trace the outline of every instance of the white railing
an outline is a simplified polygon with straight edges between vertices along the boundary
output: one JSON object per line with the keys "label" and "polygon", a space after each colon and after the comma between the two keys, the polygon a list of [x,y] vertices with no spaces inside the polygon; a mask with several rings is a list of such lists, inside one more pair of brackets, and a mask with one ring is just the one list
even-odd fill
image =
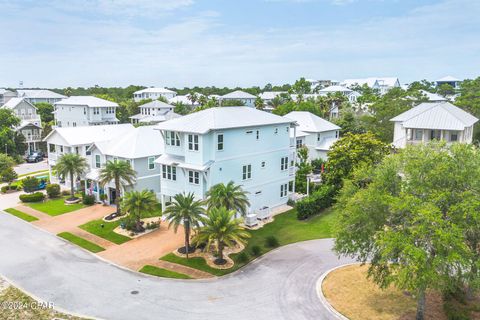
{"label": "white railing", "polygon": [[27,115],[23,114],[25,115],[18,115],[16,116],[22,120],[36,120],[40,121],[40,119],[39,115],[35,114],[25,114]]}
{"label": "white railing", "polygon": [[27,135],[24,135],[26,140],[26,142],[34,142],[41,141],[41,135],[37,134],[31,134]]}

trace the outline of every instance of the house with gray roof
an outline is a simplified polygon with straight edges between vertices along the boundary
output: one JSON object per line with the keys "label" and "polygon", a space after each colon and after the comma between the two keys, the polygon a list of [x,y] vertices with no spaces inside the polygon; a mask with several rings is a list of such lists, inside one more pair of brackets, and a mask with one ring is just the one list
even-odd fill
{"label": "house with gray roof", "polygon": [[42,102],[45,103],[54,104],[59,101],[68,97],[49,90],[43,89],[17,89],[17,96],[24,99],[29,102],[33,104]]}
{"label": "house with gray roof", "polygon": [[416,144],[425,143],[434,140],[443,140],[449,143],[457,142],[468,143],[472,142],[474,124],[479,120],[472,115],[448,102],[425,102],[389,120],[394,122],[394,132],[393,145],[398,148],[403,148],[410,144]]}
{"label": "house with gray roof", "polygon": [[219,97],[219,101],[221,102],[230,100],[236,101],[240,101],[245,105],[243,106],[251,107],[255,108],[255,101],[257,97],[256,96],[246,92],[239,90],[235,90],[237,91],[234,91]]}
{"label": "house with gray roof", "polygon": [[3,88],[0,88],[0,105],[4,105],[6,103],[12,98],[16,97],[17,96],[16,92],[11,91]]}
{"label": "house with gray roof", "polygon": [[130,117],[132,124],[157,124],[164,121],[180,117],[180,115],[174,112],[174,106],[163,102],[158,100],[155,100],[148,103],[139,106],[140,113]]}
{"label": "house with gray roof", "polygon": [[55,109],[54,113],[55,123],[57,127],[66,127],[89,126],[113,124],[117,124],[120,122],[116,117],[116,111],[118,104],[114,102],[93,96],[71,96],[54,104]]}

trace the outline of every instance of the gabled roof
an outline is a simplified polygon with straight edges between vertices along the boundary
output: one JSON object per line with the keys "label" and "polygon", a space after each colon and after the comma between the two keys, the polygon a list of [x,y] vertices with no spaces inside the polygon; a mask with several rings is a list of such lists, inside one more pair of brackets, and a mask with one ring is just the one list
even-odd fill
{"label": "gabled roof", "polygon": [[32,107],[36,109],[36,108],[34,105],[27,101],[22,98],[14,97],[16,98],[11,98],[8,102],[3,105],[2,107],[10,109],[13,109],[21,103],[24,102],[28,104]]}
{"label": "gabled roof", "polygon": [[391,119],[390,121],[399,122],[406,128],[431,129],[454,130],[463,130],[467,127],[471,126],[479,120],[472,115],[457,107],[448,102],[429,103],[423,103]]}
{"label": "gabled roof", "polygon": [[221,99],[254,99],[257,97],[251,94],[240,90],[236,90],[236,91],[231,92],[222,96],[221,95]]}
{"label": "gabled roof", "polygon": [[[192,103],[189,97],[192,95],[188,94],[186,95],[178,95],[168,100],[170,104],[180,103],[188,105],[192,105]],[[197,98],[203,96],[202,94],[196,92]],[[198,100],[194,103],[194,105],[198,105],[200,104]]]}
{"label": "gabled roof", "polygon": [[156,128],[160,130],[197,133],[202,134],[206,133],[212,130],[217,130],[237,128],[250,127],[269,125],[293,123],[294,121],[286,118],[253,108],[247,107],[216,107],[189,114],[185,116],[160,123]]}
{"label": "gabled roof", "polygon": [[158,100],[154,100],[154,101],[149,102],[145,104],[139,106],[139,108],[167,108],[169,109],[175,107],[171,105],[164,102]]}
{"label": "gabled roof", "polygon": [[354,91],[350,89],[343,86],[337,85],[333,85],[319,90],[319,93],[325,93],[336,92],[349,93]]}
{"label": "gabled roof", "polygon": [[106,141],[115,137],[119,138],[135,128],[130,124],[118,124],[116,125],[83,126],[77,127],[66,127],[54,128],[44,139],[44,141],[49,141],[49,139],[53,139],[54,135],[58,135],[64,141],[69,145],[83,145],[101,141]]}
{"label": "gabled roof", "polygon": [[15,93],[11,91],[4,88],[0,88],[0,95],[6,95],[4,94],[12,95],[16,95]]}
{"label": "gabled roof", "polygon": [[76,105],[92,107],[118,107],[118,104],[114,102],[103,99],[93,96],[72,96],[55,103],[56,107],[58,105]]}
{"label": "gabled roof", "polygon": [[434,102],[447,101],[447,99],[442,96],[438,94],[429,92],[425,90],[420,90],[424,96],[425,95],[428,99],[429,101]]}
{"label": "gabled roof", "polygon": [[[159,130],[156,130],[154,126],[141,126],[129,131],[125,134],[117,139],[113,139],[107,142],[102,142],[98,143],[99,149],[103,154],[129,159],[142,158],[152,156],[160,156],[163,152],[163,138]],[[94,146],[98,146],[96,142]]]}
{"label": "gabled roof", "polygon": [[340,127],[311,113],[306,111],[292,111],[283,117],[296,121],[298,125],[297,130],[305,132],[321,132],[337,130],[341,129]]}
{"label": "gabled roof", "polygon": [[446,76],[436,80],[436,82],[458,82],[462,80],[456,78],[452,76]]}
{"label": "gabled roof", "polygon": [[260,93],[259,96],[262,100],[271,100],[283,93],[288,93],[285,91],[265,91],[267,92]]}
{"label": "gabled roof", "polygon": [[136,91],[134,94],[149,93],[177,93],[174,91],[170,90],[166,88],[160,87],[150,87],[152,88],[148,88]]}
{"label": "gabled roof", "polygon": [[65,96],[49,90],[44,89],[38,90],[30,90],[19,89],[18,91],[17,89],[18,97],[28,98],[47,99],[63,99],[67,97]]}

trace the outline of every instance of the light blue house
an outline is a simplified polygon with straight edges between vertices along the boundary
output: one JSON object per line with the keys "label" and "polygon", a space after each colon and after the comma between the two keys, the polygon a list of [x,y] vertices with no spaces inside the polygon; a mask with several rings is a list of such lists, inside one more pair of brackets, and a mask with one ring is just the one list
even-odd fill
{"label": "light blue house", "polygon": [[222,107],[209,109],[161,123],[156,128],[161,131],[165,144],[164,153],[156,161],[161,167],[160,197],[163,207],[175,194],[193,192],[198,199],[205,199],[207,191],[215,184],[233,182],[241,186],[247,193],[251,204],[250,212],[273,209],[286,203],[290,193],[294,191],[294,180],[296,155],[295,148],[295,133],[291,139],[291,131],[295,132],[296,121],[248,107]]}

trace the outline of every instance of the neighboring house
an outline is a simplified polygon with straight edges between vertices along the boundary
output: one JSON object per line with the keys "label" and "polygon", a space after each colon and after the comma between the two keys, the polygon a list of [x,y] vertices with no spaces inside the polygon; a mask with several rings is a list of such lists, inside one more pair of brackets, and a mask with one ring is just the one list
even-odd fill
{"label": "neighboring house", "polygon": [[92,96],[72,96],[54,104],[55,108],[54,114],[56,126],[59,127],[67,127],[88,126],[112,124],[116,124],[120,121],[116,117],[116,108],[119,107],[117,103]]}
{"label": "neighboring house", "polygon": [[168,120],[176,118],[181,116],[173,111],[175,107],[171,105],[158,100],[155,100],[140,106],[139,105],[140,113],[130,117],[132,124],[156,124]]}
{"label": "neighboring house", "polygon": [[211,108],[161,123],[157,127],[162,133],[165,143],[165,153],[155,161],[162,166],[161,187],[161,200],[163,207],[177,194],[193,192],[197,199],[205,199],[207,191],[216,184],[232,181],[247,191],[250,204],[250,212],[268,212],[273,208],[286,204],[290,193],[294,191],[296,153],[294,144],[295,133],[291,139],[291,131],[295,131],[295,121],[249,107]]}
{"label": "neighboring house", "polygon": [[196,93],[197,99],[196,101],[192,102],[192,101],[190,98],[191,95],[190,94],[184,95],[178,95],[172,98],[168,99],[168,102],[173,105],[173,104],[180,103],[189,106],[193,107],[197,107],[200,106],[200,101],[199,103],[198,99],[203,96],[202,94],[198,93]]}
{"label": "neighboring house", "polygon": [[473,126],[478,120],[477,118],[448,102],[433,103],[427,102],[419,105],[389,120],[394,122],[394,132],[393,145],[398,148],[403,148],[409,144],[414,144],[425,143],[432,140],[443,140],[449,142],[457,142],[472,143]]}
{"label": "neighboring house", "polygon": [[352,79],[348,79],[344,80],[341,84],[343,86],[349,88],[357,85],[362,86],[366,84],[370,88],[378,90],[380,94],[385,94],[389,90],[393,88],[397,88],[401,86],[399,79],[395,77],[369,77],[371,78]]}
{"label": "neighboring house", "polygon": [[425,96],[426,96],[430,103],[431,102],[441,102],[448,101],[446,98],[436,93],[432,93],[425,90],[420,90],[421,93]]}
{"label": "neighboring house", "polygon": [[268,105],[273,99],[282,94],[284,94],[289,93],[286,91],[267,91],[259,94],[259,96],[263,101],[265,105]]}
{"label": "neighboring house", "polygon": [[[355,104],[357,100],[357,98],[361,96],[361,94],[348,88],[338,85],[334,85],[336,86],[330,86],[318,91],[320,95],[325,95],[339,93],[346,97],[351,104]],[[329,114],[330,119],[339,117],[339,106],[334,103],[333,103],[330,111]]]}
{"label": "neighboring house", "polygon": [[312,90],[316,90],[318,88],[325,88],[331,86],[339,85],[339,82],[335,80],[321,80],[311,79],[307,79],[305,80],[311,84],[311,88]]}
{"label": "neighboring house", "polygon": [[220,102],[231,100],[240,101],[245,104],[244,105],[244,106],[251,107],[255,108],[255,102],[256,96],[240,90],[238,90],[219,97]]}
{"label": "neighboring house", "polygon": [[63,99],[68,98],[65,96],[49,90],[42,89],[38,90],[34,89],[29,90],[17,89],[17,96],[24,99],[29,102],[33,104],[38,103],[48,103],[53,105]]}
{"label": "neighboring house", "polygon": [[16,97],[18,95],[14,92],[9,90],[3,89],[5,88],[0,88],[0,105],[4,105],[6,103],[12,98]]}
{"label": "neighboring house", "polygon": [[70,153],[76,153],[87,159],[88,163],[91,163],[90,156],[88,149],[93,143],[105,141],[115,141],[120,139],[131,131],[135,129],[132,124],[120,124],[116,125],[109,125],[84,127],[58,127],[53,129],[43,140],[47,143],[48,161],[50,175],[52,183],[60,183],[68,186],[70,182],[68,178],[64,181],[60,181],[60,179],[53,169],[58,160],[63,154]]}
{"label": "neighboring house", "polygon": [[[294,121],[298,124],[296,132],[296,147],[299,148],[305,146],[309,149],[309,160],[320,159],[327,160],[327,154],[334,142],[339,139],[339,135],[340,127],[309,112],[303,111],[294,111],[283,116]],[[293,138],[293,134],[291,133],[291,138]]]}
{"label": "neighboring house", "polygon": [[149,99],[156,100],[161,97],[162,97],[168,100],[176,96],[177,94],[176,92],[165,88],[161,88],[151,87],[134,92],[134,101],[138,102],[144,100]]}
{"label": "neighboring house", "polygon": [[153,161],[163,153],[163,139],[159,130],[154,129],[154,126],[142,126],[129,131],[120,137],[109,140],[94,142],[88,150],[90,154],[90,172],[85,175],[85,187],[88,193],[94,195],[98,202],[100,199],[100,194],[106,194],[109,203],[113,204],[117,196],[114,183],[112,182],[103,187],[99,183],[99,176],[101,168],[109,161],[128,161],[136,173],[135,184],[131,185],[125,187],[124,191],[130,191],[135,190],[140,191],[145,190],[149,190],[153,192],[159,197],[160,191],[160,166]]}
{"label": "neighboring house", "polygon": [[435,82],[437,87],[442,85],[443,84],[447,84],[451,86],[455,89],[459,89],[460,87],[461,80],[451,76],[445,76],[445,77],[438,79]]}
{"label": "neighboring house", "polygon": [[3,108],[7,108],[13,111],[16,116],[22,121],[19,126],[15,128],[15,130],[21,132],[25,139],[27,146],[27,154],[37,150],[38,143],[42,142],[41,134],[42,136],[42,129],[40,116],[37,114],[37,110],[35,106],[31,103],[22,98],[11,98],[7,103],[2,106]]}

